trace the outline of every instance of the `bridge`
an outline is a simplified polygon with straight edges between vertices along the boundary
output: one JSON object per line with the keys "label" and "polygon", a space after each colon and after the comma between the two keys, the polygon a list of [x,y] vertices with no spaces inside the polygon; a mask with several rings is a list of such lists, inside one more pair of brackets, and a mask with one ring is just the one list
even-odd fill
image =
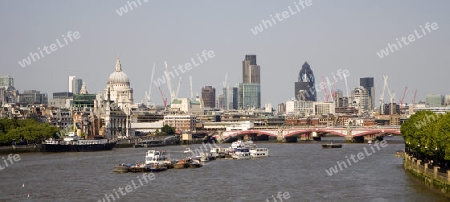
{"label": "bridge", "polygon": [[242,136],[246,139],[250,139],[253,137],[263,136],[274,137],[279,141],[283,142],[295,140],[299,137],[303,140],[320,140],[322,136],[331,135],[336,135],[345,138],[345,140],[350,141],[362,142],[363,141],[374,140],[378,137],[382,137],[388,135],[401,135],[400,126],[389,126],[385,127],[375,127],[371,128],[361,127],[349,127],[345,128],[341,127],[315,127],[291,128],[285,127],[262,129],[253,129],[241,131],[224,131],[214,136],[217,140],[221,141],[225,141],[232,138],[238,138]]}

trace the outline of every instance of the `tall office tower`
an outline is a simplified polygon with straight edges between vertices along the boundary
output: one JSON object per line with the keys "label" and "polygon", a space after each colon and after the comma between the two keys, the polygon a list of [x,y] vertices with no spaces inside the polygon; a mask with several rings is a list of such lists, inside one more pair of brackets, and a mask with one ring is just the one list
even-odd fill
{"label": "tall office tower", "polygon": [[298,82],[295,82],[295,97],[297,100],[312,101],[317,101],[317,93],[315,87],[315,80],[313,72],[310,66],[306,61],[302,66],[301,70],[300,70],[298,78]]}
{"label": "tall office tower", "polygon": [[368,93],[370,102],[369,105],[369,110],[374,110],[375,108],[375,95],[374,82],[374,78],[372,77],[367,77],[363,78],[360,78],[360,86],[361,86],[366,89],[366,90]]}
{"label": "tall office tower", "polygon": [[242,109],[247,109],[252,108],[257,109],[261,108],[261,95],[260,84],[258,83],[242,83],[240,84],[239,85],[239,108]]}
{"label": "tall office tower", "polygon": [[246,54],[245,59],[242,63],[243,63],[242,72],[243,70],[243,83],[260,83],[260,66],[256,64],[256,55],[247,55]]}
{"label": "tall office tower", "polygon": [[14,87],[14,78],[10,76],[0,76],[0,87]]}
{"label": "tall office tower", "polygon": [[286,113],[286,107],[285,103],[281,103],[279,104],[278,105],[278,114],[280,115]]}
{"label": "tall office tower", "polygon": [[257,108],[261,108],[261,100],[260,77],[260,66],[256,62],[256,55],[246,55],[245,60],[241,63],[243,64],[242,68],[243,74],[243,83],[239,84],[239,88],[238,93],[239,93],[239,97],[238,101],[240,109]]}
{"label": "tall office tower", "polygon": [[73,76],[69,76],[68,83],[69,87],[68,85],[68,92],[74,93],[73,92],[73,80],[77,77]]}
{"label": "tall office tower", "polygon": [[83,81],[84,80],[80,79],[74,78],[72,81],[72,90],[71,92],[76,95],[81,93],[80,92],[80,91],[82,87]]}
{"label": "tall office tower", "polygon": [[206,86],[202,88],[202,97],[205,109],[206,108],[215,108],[215,88],[214,88],[211,86]]}
{"label": "tall office tower", "polygon": [[238,88],[236,87],[226,87],[224,88],[223,89],[224,103],[224,107],[223,109],[227,110],[238,109]]}

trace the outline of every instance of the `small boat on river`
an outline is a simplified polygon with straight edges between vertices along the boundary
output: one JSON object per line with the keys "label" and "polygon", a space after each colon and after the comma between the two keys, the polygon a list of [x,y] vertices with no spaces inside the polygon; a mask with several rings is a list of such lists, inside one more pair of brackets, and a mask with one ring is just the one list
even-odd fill
{"label": "small boat on river", "polygon": [[342,144],[336,144],[330,143],[328,144],[324,144],[323,143],[322,148],[342,148]]}

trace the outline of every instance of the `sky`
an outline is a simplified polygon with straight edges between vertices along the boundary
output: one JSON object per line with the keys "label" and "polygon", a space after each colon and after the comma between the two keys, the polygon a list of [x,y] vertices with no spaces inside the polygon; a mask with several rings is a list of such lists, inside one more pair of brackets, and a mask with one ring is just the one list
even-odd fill
{"label": "sky", "polygon": [[[294,97],[294,84],[297,80],[302,64],[306,61],[310,64],[317,82],[327,78],[333,81],[333,76],[344,70],[348,71],[347,84],[350,91],[359,85],[359,77],[374,77],[377,102],[383,87],[383,74],[388,75],[390,87],[398,100],[402,97],[404,89],[408,87],[404,103],[411,103],[415,89],[417,93],[416,101],[425,100],[426,94],[450,94],[448,86],[450,41],[450,1],[443,0],[429,1],[407,0],[392,1],[388,0],[372,1],[349,0],[345,1],[323,0],[311,0],[310,4],[289,0],[209,1],[205,0],[161,1],[148,0],[120,1],[30,1],[19,0],[15,1],[0,1],[0,76],[8,75],[15,78],[15,87],[21,92],[25,90],[37,90],[47,93],[52,97],[52,93],[67,91],[69,74],[84,80],[90,93],[100,93],[105,89],[109,76],[115,70],[116,56],[120,54],[122,69],[128,76],[133,89],[135,102],[143,102],[145,93],[149,88],[153,64],[157,64],[154,79],[163,77],[164,61],[171,67],[199,61],[197,55],[205,51],[214,51],[214,57],[206,56],[208,60],[178,75],[182,78],[178,97],[190,97],[189,77],[193,78],[193,94],[200,94],[203,86],[215,86],[217,96],[221,93],[226,72],[229,85],[234,86],[242,81],[242,62],[246,54],[255,54],[261,69],[261,104],[272,103],[273,107]],[[58,44],[42,52],[44,56],[24,66],[19,63],[34,53],[39,54],[43,47]],[[154,84],[151,91],[151,101],[161,106],[162,98]],[[346,90],[345,81],[337,77],[337,83],[327,87]],[[169,97],[168,85],[162,85],[161,90]],[[267,29],[261,22],[273,19],[271,27],[266,21]],[[378,56],[384,48],[390,55]],[[177,78],[171,81],[175,89],[179,82]],[[255,33],[255,26],[261,26],[262,32]],[[317,97],[323,101],[324,95],[322,90]],[[386,103],[389,99],[389,95],[386,91],[384,98]],[[126,5],[129,12],[121,11]],[[427,23],[435,26],[425,28]],[[72,40],[67,36],[70,31]],[[399,42],[405,36],[404,42]]]}

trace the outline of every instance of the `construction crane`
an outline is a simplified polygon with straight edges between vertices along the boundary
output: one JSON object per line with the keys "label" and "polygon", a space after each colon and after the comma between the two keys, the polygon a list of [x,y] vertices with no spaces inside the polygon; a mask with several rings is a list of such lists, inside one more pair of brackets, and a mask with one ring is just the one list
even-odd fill
{"label": "construction crane", "polygon": [[190,84],[190,98],[192,101],[193,97],[193,87],[192,80],[192,76],[189,76]]}
{"label": "construction crane", "polygon": [[179,98],[178,97],[178,96],[181,84],[182,77],[180,77],[180,79],[178,83],[177,89],[175,93],[175,95],[173,99]]}
{"label": "construction crane", "polygon": [[333,88],[331,92],[332,101],[335,102],[336,96],[336,86],[337,80],[336,75],[333,76],[334,80],[334,83]]}
{"label": "construction crane", "polygon": [[329,97],[325,82],[324,83],[324,78],[322,75],[322,83],[325,85],[323,86],[324,88],[325,102],[328,102]]}
{"label": "construction crane", "polygon": [[346,96],[348,99],[349,95],[348,86],[346,76],[345,74],[343,75],[346,88]]}
{"label": "construction crane", "polygon": [[400,100],[399,99],[400,108],[400,112],[404,111],[403,110],[403,101],[405,97],[407,89],[408,89],[407,85],[404,90],[403,94]]}
{"label": "construction crane", "polygon": [[158,87],[160,93],[163,100],[163,104],[166,109],[167,103],[167,99],[164,95],[161,89],[160,88],[159,84]]}
{"label": "construction crane", "polygon": [[226,71],[225,75],[225,79],[223,83],[222,81],[223,88],[226,88],[227,86],[228,73]]}
{"label": "construction crane", "polygon": [[414,109],[415,101],[417,92],[417,88],[414,92],[414,97],[413,95],[412,103],[409,105],[410,109],[409,111],[413,113],[414,113]]}
{"label": "construction crane", "polygon": [[384,94],[387,84],[388,77],[387,75],[383,75],[383,89],[380,95],[380,100],[379,98],[380,104],[380,114],[384,114]]}
{"label": "construction crane", "polygon": [[164,61],[165,66],[165,70],[164,72],[166,77],[167,87],[168,85],[169,94],[172,102],[172,99],[173,101],[175,94],[174,96],[174,91],[172,91],[171,84],[171,80],[169,76],[168,66],[166,61]]}
{"label": "construction crane", "polygon": [[393,109],[394,107],[393,108],[393,104],[395,101],[395,93],[391,91],[391,90],[388,84],[387,75],[386,77],[385,84],[387,89],[390,96],[390,114],[393,114],[395,109]]}
{"label": "construction crane", "polygon": [[146,103],[147,107],[149,107],[151,103],[151,93],[153,80],[154,76],[155,68],[155,62],[152,70],[150,83],[149,88],[149,90],[145,93],[146,95],[145,100],[146,98]]}

